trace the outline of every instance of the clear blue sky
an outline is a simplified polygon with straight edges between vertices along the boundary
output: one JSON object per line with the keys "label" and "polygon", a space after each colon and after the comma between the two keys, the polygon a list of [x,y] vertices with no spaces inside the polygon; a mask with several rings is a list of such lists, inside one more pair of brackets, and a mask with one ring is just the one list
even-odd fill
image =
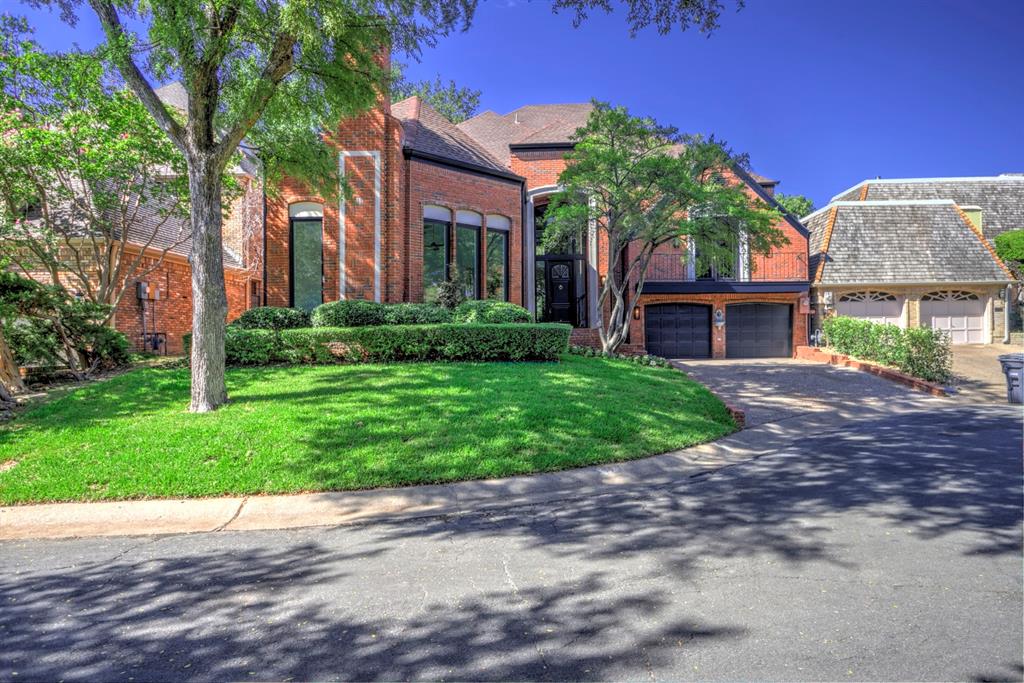
{"label": "clear blue sky", "polygon": [[[442,76],[483,91],[482,108],[504,113],[524,104],[606,99],[691,132],[714,133],[749,155],[756,171],[782,181],[781,192],[807,194],[820,206],[834,194],[868,177],[952,176],[1024,171],[1024,0],[862,0],[854,4],[827,0],[749,0],[743,11],[726,10],[719,30],[709,38],[692,31],[660,37],[652,30],[630,39],[623,14],[595,15],[579,29],[573,29],[569,15],[553,15],[546,1],[482,0],[473,27],[424,53],[421,62],[409,64],[412,78]],[[98,42],[101,33],[86,8],[80,26],[70,31],[53,14],[15,6],[36,25],[40,42],[52,49],[68,48],[74,40],[86,48]]]}

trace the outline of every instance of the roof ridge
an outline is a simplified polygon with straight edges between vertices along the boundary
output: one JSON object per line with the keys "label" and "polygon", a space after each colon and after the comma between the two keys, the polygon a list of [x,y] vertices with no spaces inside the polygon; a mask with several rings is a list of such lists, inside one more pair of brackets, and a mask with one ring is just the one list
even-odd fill
{"label": "roof ridge", "polygon": [[953,182],[1008,181],[1024,181],[1024,175],[1018,175],[1006,173],[996,175],[982,176],[923,177],[899,178],[883,178],[865,179],[831,197],[830,203],[837,198],[860,188],[865,185],[874,184],[926,183]]}
{"label": "roof ridge", "polygon": [[1014,276],[1013,274],[998,255],[994,248],[981,231],[959,205],[954,204],[956,211],[960,217],[987,250],[1004,273],[1012,280]]}

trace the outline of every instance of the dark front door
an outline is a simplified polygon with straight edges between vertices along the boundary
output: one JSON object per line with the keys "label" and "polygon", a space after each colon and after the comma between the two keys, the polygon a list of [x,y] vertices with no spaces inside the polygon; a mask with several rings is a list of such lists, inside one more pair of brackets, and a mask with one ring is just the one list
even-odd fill
{"label": "dark front door", "polygon": [[646,348],[649,353],[666,358],[709,358],[711,354],[711,307],[706,305],[688,304],[654,304],[645,307],[645,326]]}
{"label": "dark front door", "polygon": [[792,353],[792,306],[788,304],[750,303],[726,306],[726,357],[733,358],[791,357]]}
{"label": "dark front door", "polygon": [[575,297],[573,281],[573,262],[569,260],[545,260],[546,297],[545,308],[545,320],[549,322],[561,322],[576,325],[575,307]]}

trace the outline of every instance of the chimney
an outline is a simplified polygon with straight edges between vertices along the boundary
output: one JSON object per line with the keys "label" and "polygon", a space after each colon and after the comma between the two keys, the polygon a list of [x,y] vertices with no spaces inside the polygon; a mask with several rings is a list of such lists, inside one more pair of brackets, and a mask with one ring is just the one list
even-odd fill
{"label": "chimney", "polygon": [[977,230],[982,231],[983,221],[982,215],[983,213],[981,206],[970,205],[967,205],[959,207],[972,223]]}

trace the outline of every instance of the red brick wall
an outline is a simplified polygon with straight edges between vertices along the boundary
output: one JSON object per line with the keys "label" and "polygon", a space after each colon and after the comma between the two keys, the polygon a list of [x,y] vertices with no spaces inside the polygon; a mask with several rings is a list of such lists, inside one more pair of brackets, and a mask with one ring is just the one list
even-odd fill
{"label": "red brick wall", "polygon": [[[181,257],[169,255],[159,267],[140,279],[148,283],[150,290],[160,290],[160,301],[146,301],[146,330],[167,333],[167,353],[178,354],[183,352],[182,336],[191,331],[192,319],[192,299],[190,265]],[[114,320],[114,327],[125,334],[135,349],[142,350],[143,304],[136,297],[134,280],[116,308]],[[233,320],[249,307],[248,295],[251,280],[246,272],[226,268],[225,280],[228,303],[228,321]],[[143,268],[148,268],[152,260],[143,263]],[[155,311],[155,327],[153,316]]]}
{"label": "red brick wall", "polygon": [[[457,210],[473,211],[484,216],[481,244],[481,254],[486,255],[486,218],[488,214],[504,216],[512,221],[509,239],[509,297],[512,302],[522,305],[522,225],[521,184],[516,181],[500,179],[410,158],[406,163],[406,218],[408,245],[406,249],[408,269],[407,293],[403,300],[418,301],[423,300],[422,266],[422,228],[423,206],[428,205],[441,206],[452,211],[452,224]],[[484,257],[479,264],[482,283],[486,277],[486,263]],[[453,240],[453,262],[455,257]]]}
{"label": "red brick wall", "polygon": [[[645,345],[645,314],[647,305],[662,303],[685,303],[708,304],[713,306],[713,310],[721,309],[724,315],[728,304],[745,303],[789,303],[793,305],[792,316],[793,323],[792,340],[792,347],[794,351],[798,345],[805,345],[807,341],[808,316],[799,312],[799,301],[803,295],[798,293],[711,293],[707,294],[663,294],[641,295],[638,305],[640,312],[639,319],[630,317],[630,343],[641,345]],[[726,355],[726,337],[728,333],[728,315],[726,315],[725,323],[722,327],[712,326],[712,357],[723,359]]]}
{"label": "red brick wall", "polygon": [[519,150],[511,153],[510,166],[512,172],[527,179],[527,190],[557,184],[559,176],[566,164],[564,157],[566,150]]}

